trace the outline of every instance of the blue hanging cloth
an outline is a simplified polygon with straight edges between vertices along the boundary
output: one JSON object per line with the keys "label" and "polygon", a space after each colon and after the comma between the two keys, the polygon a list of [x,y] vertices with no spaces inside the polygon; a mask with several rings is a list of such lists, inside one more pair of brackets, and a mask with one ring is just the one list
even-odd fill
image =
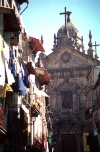
{"label": "blue hanging cloth", "polygon": [[22,75],[24,84],[27,88],[29,88],[29,84],[28,75],[24,67],[23,68],[23,63],[21,66]]}
{"label": "blue hanging cloth", "polygon": [[11,59],[15,59],[15,55],[13,50],[10,50],[10,57]]}
{"label": "blue hanging cloth", "polygon": [[23,77],[23,81],[26,87],[29,88],[30,87],[28,77],[29,76],[25,73]]}
{"label": "blue hanging cloth", "polygon": [[13,59],[15,59],[15,56],[14,51],[10,50],[10,54],[9,65],[11,69],[11,72],[15,78],[16,75],[15,64],[13,63]]}
{"label": "blue hanging cloth", "polygon": [[19,77],[19,89],[25,97],[26,93],[27,95],[27,92],[23,82],[22,75],[20,72]]}
{"label": "blue hanging cloth", "polygon": [[15,78],[16,75],[15,64],[11,63],[11,72]]}

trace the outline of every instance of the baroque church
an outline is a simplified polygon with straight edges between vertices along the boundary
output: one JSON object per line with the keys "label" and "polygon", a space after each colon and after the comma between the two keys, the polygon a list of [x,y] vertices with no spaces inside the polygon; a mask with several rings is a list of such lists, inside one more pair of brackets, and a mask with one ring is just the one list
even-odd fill
{"label": "baroque church", "polygon": [[[55,138],[54,152],[80,152],[84,151],[84,137],[83,139],[84,133],[89,133],[88,127],[88,123],[85,119],[85,111],[87,107],[86,102],[86,100],[85,91],[88,85],[88,83],[87,76],[90,70],[95,66],[100,65],[100,62],[98,58],[96,50],[93,50],[92,37],[91,31],[89,31],[89,37],[88,50],[85,50],[84,47],[83,37],[82,36],[80,37],[78,29],[74,26],[70,19],[71,17],[71,12],[67,11],[66,10],[66,6],[65,9],[63,13],[60,13],[60,15],[65,15],[65,23],[58,30],[57,34],[54,34],[54,43],[52,51],[48,56],[42,53],[40,55],[40,61],[42,64],[48,71],[50,75],[51,81],[51,85],[46,88],[46,92],[49,93],[50,110],[53,112],[52,123],[53,135]],[[96,44],[95,42],[95,46],[96,48]]]}

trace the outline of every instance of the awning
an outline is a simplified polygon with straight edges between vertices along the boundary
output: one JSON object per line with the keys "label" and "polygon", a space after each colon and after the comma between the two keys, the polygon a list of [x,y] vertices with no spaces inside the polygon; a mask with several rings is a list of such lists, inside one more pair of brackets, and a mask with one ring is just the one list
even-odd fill
{"label": "awning", "polygon": [[25,65],[28,72],[28,75],[32,74],[35,75],[35,69],[33,67],[31,62],[27,62],[27,64]]}
{"label": "awning", "polygon": [[21,31],[20,24],[19,26],[18,20],[15,13],[14,9],[9,8],[5,7],[0,7],[0,14],[4,14],[4,31],[8,31],[15,32]]}
{"label": "awning", "polygon": [[44,48],[43,48],[42,44],[39,39],[37,39],[33,37],[29,37],[29,43],[30,45],[29,46],[32,51],[31,50],[31,54],[33,52],[34,54],[35,50],[37,52],[38,51],[45,52]]}
{"label": "awning", "polygon": [[35,70],[37,74],[37,76],[39,80],[41,85],[45,85],[43,84],[48,85],[50,82],[50,77],[48,71],[44,68],[35,68]]}

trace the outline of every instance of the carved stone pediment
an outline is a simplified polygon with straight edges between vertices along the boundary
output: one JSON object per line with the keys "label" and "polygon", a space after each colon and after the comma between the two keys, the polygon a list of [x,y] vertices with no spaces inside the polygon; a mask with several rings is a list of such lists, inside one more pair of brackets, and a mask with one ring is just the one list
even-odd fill
{"label": "carved stone pediment", "polygon": [[48,68],[52,68],[51,69],[55,67],[55,69],[62,68],[71,68],[76,67],[74,68],[79,67],[86,67],[88,63],[88,60],[85,54],[82,55],[82,53],[74,49],[72,50],[68,47],[64,46],[66,47],[63,47],[52,53],[50,55],[43,59],[44,65],[46,65],[47,70]]}

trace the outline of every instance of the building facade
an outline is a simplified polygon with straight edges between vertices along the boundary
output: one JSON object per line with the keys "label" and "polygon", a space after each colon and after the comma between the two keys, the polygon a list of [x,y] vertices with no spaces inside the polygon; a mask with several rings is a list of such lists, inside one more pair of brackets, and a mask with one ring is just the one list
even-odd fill
{"label": "building facade", "polygon": [[87,75],[91,68],[95,66],[100,64],[100,61],[98,60],[97,53],[94,54],[93,46],[92,41],[92,35],[90,30],[89,33],[89,41],[88,46],[89,46],[88,50],[85,50],[84,46],[83,37],[81,37],[80,38],[78,29],[73,25],[70,19],[70,16],[71,12],[67,11],[65,6],[65,12],[59,14],[63,14],[67,17],[63,26],[61,26],[57,33],[58,34],[54,34],[54,43],[53,48],[51,53],[47,56],[45,54],[41,53],[40,59],[44,66],[48,71],[50,75],[51,81],[51,85],[47,87],[47,92],[49,93],[50,97],[50,106],[52,113],[53,111],[52,126],[53,130],[51,147],[53,148],[55,152],[66,152],[64,151],[72,152],[76,152],[89,151],[89,148],[86,142],[86,136],[88,135],[89,131],[88,126],[88,122],[85,118],[85,111],[87,108],[86,98],[85,93],[86,89],[88,86],[88,82]]}
{"label": "building facade", "polygon": [[26,7],[27,9],[29,0],[11,0],[13,1],[5,0],[1,0],[0,3],[0,69],[1,67],[0,74],[0,152],[26,152],[36,151],[40,152],[43,151],[49,151],[48,140],[47,141],[48,135],[48,124],[47,120],[46,115],[48,111],[48,103],[49,97],[45,91],[45,86],[49,85],[50,79],[49,75],[47,70],[42,67],[40,63],[36,68],[35,63],[36,56],[38,51],[45,52],[42,43],[42,39],[40,40],[28,35],[25,30],[25,26],[23,28],[21,15],[24,11],[21,12],[20,7],[23,3],[26,3]]}
{"label": "building facade", "polygon": [[92,68],[89,72],[87,76],[88,80],[88,88],[86,90],[86,94],[85,92],[86,98],[87,108],[85,112],[85,117],[87,121],[88,119],[89,125],[88,124],[89,132],[89,133],[87,137],[87,142],[90,148],[90,152],[91,151],[99,152],[100,150],[100,102],[99,98],[100,94],[100,66],[95,66],[97,67]]}

